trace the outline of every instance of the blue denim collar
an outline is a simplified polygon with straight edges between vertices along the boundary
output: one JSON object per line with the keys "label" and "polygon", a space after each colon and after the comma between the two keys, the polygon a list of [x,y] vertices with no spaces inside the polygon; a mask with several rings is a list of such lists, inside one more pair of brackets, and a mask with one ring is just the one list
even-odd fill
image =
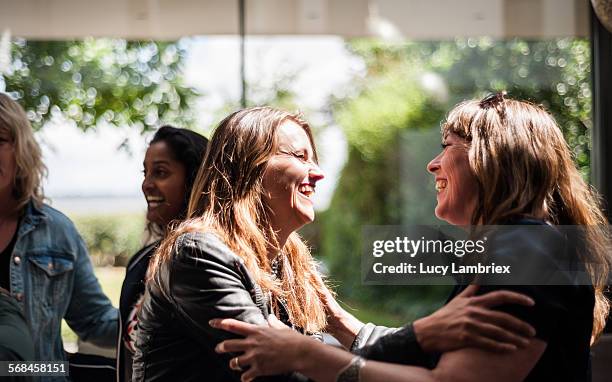
{"label": "blue denim collar", "polygon": [[47,214],[31,199],[26,206],[25,211],[22,222],[20,225],[19,232],[18,236],[20,237],[26,234],[32,230],[43,220],[47,220]]}

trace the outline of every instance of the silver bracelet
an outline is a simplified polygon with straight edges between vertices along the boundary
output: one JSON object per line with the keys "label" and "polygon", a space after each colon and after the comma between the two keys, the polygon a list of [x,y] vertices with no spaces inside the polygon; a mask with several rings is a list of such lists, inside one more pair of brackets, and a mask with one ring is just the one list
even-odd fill
{"label": "silver bracelet", "polygon": [[360,374],[361,368],[365,366],[366,360],[359,356],[354,356],[351,360],[348,365],[347,365],[339,371],[335,382],[360,382]]}

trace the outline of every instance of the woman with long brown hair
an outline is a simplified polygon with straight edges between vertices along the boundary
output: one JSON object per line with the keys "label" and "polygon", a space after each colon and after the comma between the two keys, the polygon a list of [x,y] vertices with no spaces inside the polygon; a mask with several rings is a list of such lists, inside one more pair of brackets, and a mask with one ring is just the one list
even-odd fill
{"label": "woman with long brown hair", "polygon": [[[212,325],[248,338],[223,341],[216,351],[242,353],[234,363],[249,367],[242,380],[248,381],[260,375],[296,370],[317,381],[535,381],[589,381],[589,346],[602,332],[609,307],[602,290],[609,273],[610,237],[603,227],[606,223],[598,200],[573,163],[570,151],[553,117],[541,107],[528,102],[506,99],[502,93],[461,103],[450,112],[442,128],[443,152],[429,163],[428,170],[435,176],[437,195],[436,217],[455,225],[503,225],[506,230],[494,237],[493,259],[515,256],[527,263],[533,256],[557,273],[567,275],[566,280],[576,281],[567,269],[557,268],[557,248],[567,249],[570,262],[582,264],[591,284],[569,283],[562,285],[483,285],[478,292],[507,288],[530,295],[536,301],[533,308],[503,306],[504,311],[509,312],[533,325],[537,332],[528,345],[514,352],[494,353],[472,347],[441,353],[432,368],[425,368],[370,361],[344,351],[312,342],[290,332],[273,320],[273,328],[251,325],[233,320],[213,320]],[[557,225],[571,225],[583,227],[581,243],[570,242]],[[545,232],[553,246],[542,245],[541,237],[525,227],[536,227]],[[453,296],[466,289],[464,285],[456,287]]]}
{"label": "woman with long brown hair", "polygon": [[238,378],[227,366],[227,360],[214,354],[213,349],[222,336],[208,325],[208,320],[219,315],[237,318],[252,323],[263,324],[267,316],[273,313],[304,333],[314,334],[325,328],[326,316],[323,301],[324,286],[317,272],[308,248],[295,231],[315,218],[312,197],[317,183],[324,176],[319,168],[309,126],[297,116],[275,109],[263,107],[244,110],[232,114],[222,121],[211,139],[208,152],[195,180],[186,221],[167,235],[150,264],[147,288],[139,317],[139,327],[133,371],[134,381],[170,377],[179,380],[195,380],[224,381]]}

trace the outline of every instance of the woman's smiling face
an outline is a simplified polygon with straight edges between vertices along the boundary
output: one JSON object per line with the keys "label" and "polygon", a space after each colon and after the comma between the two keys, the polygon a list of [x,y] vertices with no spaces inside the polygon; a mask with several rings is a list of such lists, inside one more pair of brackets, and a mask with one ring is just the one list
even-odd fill
{"label": "woman's smiling face", "polygon": [[147,219],[152,222],[164,227],[172,220],[179,218],[180,214],[184,207],[185,189],[185,180],[186,176],[183,164],[176,160],[172,154],[171,150],[164,141],[159,141],[151,144],[147,150],[143,164],[144,170],[144,177],[142,185],[142,190],[147,202]]}
{"label": "woman's smiling face", "polygon": [[449,133],[443,143],[443,151],[428,164],[427,170],[435,176],[437,195],[437,205],[434,213],[438,218],[455,225],[469,225],[476,206],[478,193],[478,184],[476,178],[470,168],[468,156],[469,142],[454,133]]}
{"label": "woman's smiling face", "polygon": [[315,192],[316,183],[325,177],[315,161],[313,148],[310,140],[304,128],[291,120],[287,120],[278,128],[277,137],[278,150],[268,162],[263,178],[263,185],[267,198],[267,202],[272,211],[272,225],[275,230],[282,230],[288,234],[313,221],[315,216],[312,198]]}

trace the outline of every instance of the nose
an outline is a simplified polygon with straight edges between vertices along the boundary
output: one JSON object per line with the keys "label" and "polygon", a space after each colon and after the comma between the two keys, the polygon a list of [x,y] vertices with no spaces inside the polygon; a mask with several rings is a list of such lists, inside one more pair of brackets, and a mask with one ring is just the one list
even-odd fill
{"label": "nose", "polygon": [[147,175],[145,174],[144,178],[143,179],[141,187],[143,194],[151,193],[150,192],[154,187],[153,183]]}
{"label": "nose", "polygon": [[318,164],[313,163],[308,173],[309,180],[310,182],[315,183],[321,180],[325,177],[324,173],[318,165]]}
{"label": "nose", "polygon": [[443,153],[440,153],[428,163],[427,168],[428,172],[435,174],[440,168],[440,162],[442,154]]}

